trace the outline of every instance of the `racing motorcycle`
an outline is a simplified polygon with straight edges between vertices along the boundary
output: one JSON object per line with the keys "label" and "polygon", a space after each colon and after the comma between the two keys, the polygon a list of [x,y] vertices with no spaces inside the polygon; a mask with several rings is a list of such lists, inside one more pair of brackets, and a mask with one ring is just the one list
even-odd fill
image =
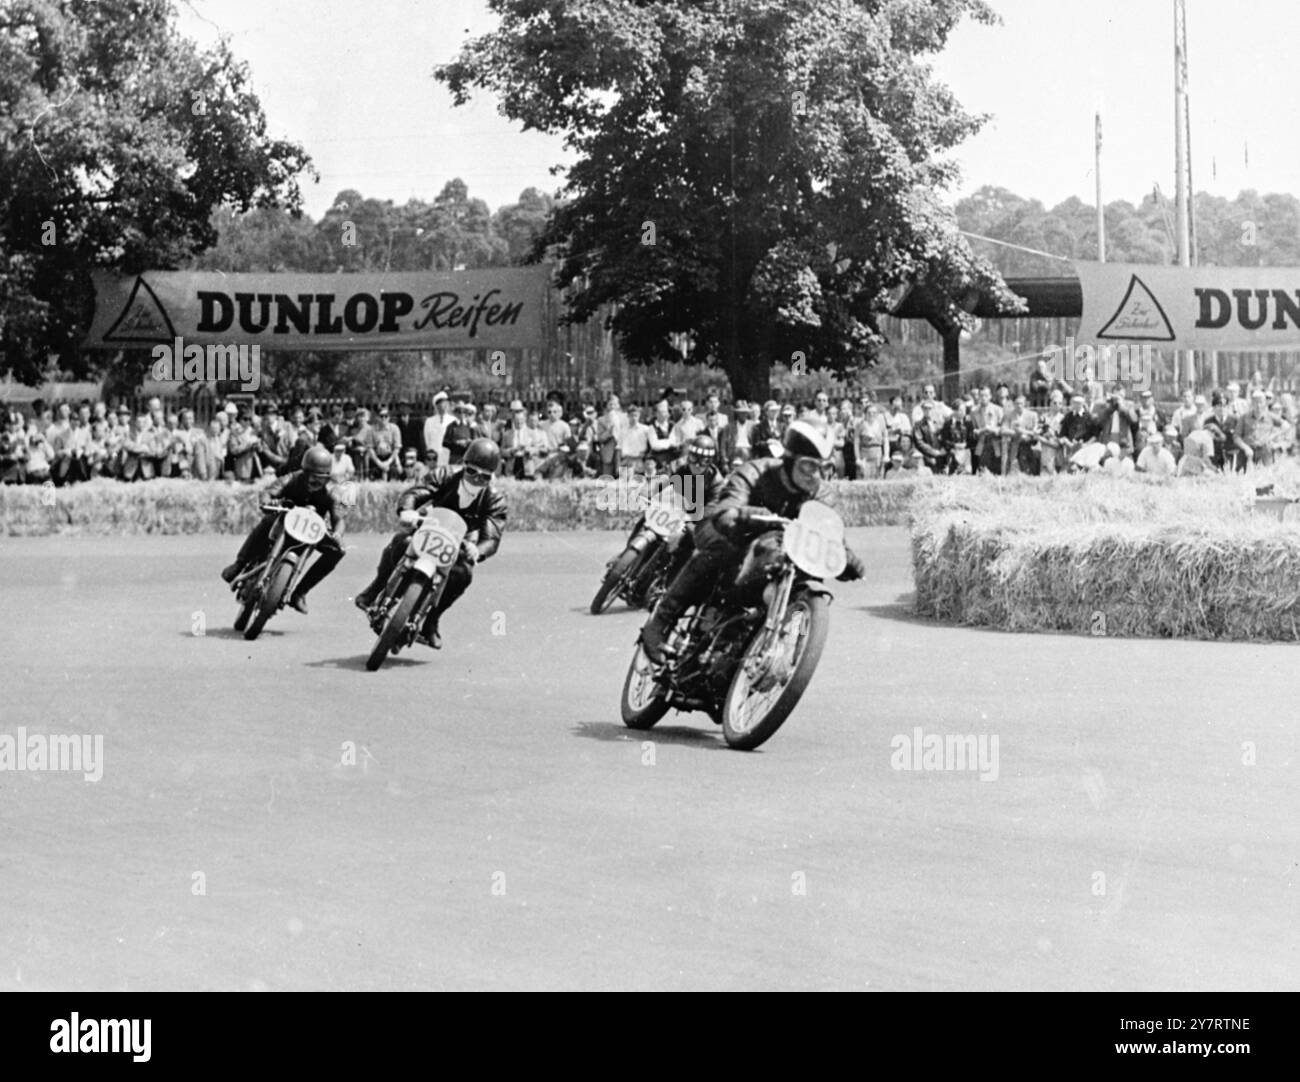
{"label": "racing motorcycle", "polygon": [[275,513],[277,517],[271,532],[271,540],[266,559],[242,571],[230,584],[240,606],[234,625],[235,631],[242,631],[246,640],[256,640],[271,617],[282,608],[293,595],[309,564],[311,555],[329,532],[326,521],[311,507],[269,503],[261,505],[262,513]]}
{"label": "racing motorcycle", "polygon": [[687,516],[680,499],[671,489],[664,489],[655,500],[645,499],[643,522],[629,539],[623,552],[608,564],[601,584],[590,605],[590,612],[596,616],[606,611],[620,595],[632,609],[643,606],[651,609],[666,589],[668,574],[674,562],[675,546],[686,529]]}
{"label": "racing motorcycle", "polygon": [[843,522],[837,512],[817,500],[804,503],[795,521],[772,515],[755,516],[750,523],[768,528],[752,541],[737,572],[720,577],[703,603],[686,610],[668,637],[663,665],[652,664],[638,641],[622,692],[622,718],[627,727],[643,731],[652,727],[671,709],[707,712],[722,728],[727,745],[740,750],[753,750],[770,738],[789,716],[806,689],[817,666],[828,635],[831,594],[821,581],[839,576],[847,564]]}
{"label": "racing motorcycle", "polygon": [[392,572],[382,592],[369,611],[371,626],[378,638],[366,662],[367,671],[377,671],[390,653],[395,654],[414,643],[427,618],[442,596],[451,567],[455,564],[468,528],[463,518],[453,510],[443,507],[431,507],[421,514],[413,528],[403,557]]}

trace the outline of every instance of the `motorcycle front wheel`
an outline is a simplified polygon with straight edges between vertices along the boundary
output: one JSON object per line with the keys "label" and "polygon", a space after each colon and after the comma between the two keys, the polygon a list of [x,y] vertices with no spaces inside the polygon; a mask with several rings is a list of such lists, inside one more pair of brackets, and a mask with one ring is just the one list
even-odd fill
{"label": "motorcycle front wheel", "polygon": [[729,687],[722,711],[723,732],[728,745],[738,750],[753,750],[770,738],[789,716],[806,689],[819,662],[829,629],[829,599],[823,594],[800,591],[792,597],[778,632],[778,645],[774,659],[755,680],[754,671],[759,664],[764,636],[760,629],[748,646]]}
{"label": "motorcycle front wheel", "polygon": [[414,581],[408,583],[396,608],[390,613],[366,662],[366,669],[371,672],[378,670],[391,651],[397,644],[419,601],[424,588],[420,582]]}
{"label": "motorcycle front wheel", "polygon": [[294,565],[288,562],[281,562],[275,568],[260,600],[257,604],[255,614],[243,633],[246,640],[253,640],[257,638],[271,617],[278,611],[294,573]]}
{"label": "motorcycle front wheel", "polygon": [[610,565],[599,588],[590,605],[590,613],[597,616],[608,610],[618,596],[618,589],[636,562],[638,554],[634,551],[629,549],[620,554]]}
{"label": "motorcycle front wheel", "polygon": [[637,730],[648,730],[665,716],[669,709],[665,691],[651,674],[649,661],[638,641],[622,691],[621,705],[622,719],[627,727]]}
{"label": "motorcycle front wheel", "polygon": [[238,599],[241,608],[233,624],[233,629],[243,633],[256,608],[256,596],[241,589]]}

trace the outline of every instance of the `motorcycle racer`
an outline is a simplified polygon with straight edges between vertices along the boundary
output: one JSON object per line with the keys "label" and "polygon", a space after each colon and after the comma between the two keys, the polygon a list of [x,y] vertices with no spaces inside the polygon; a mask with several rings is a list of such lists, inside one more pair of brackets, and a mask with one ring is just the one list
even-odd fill
{"label": "motorcycle racer", "polygon": [[439,618],[464,592],[472,580],[474,565],[497,552],[507,513],[505,496],[491,486],[492,479],[500,464],[501,452],[491,439],[479,438],[469,443],[460,466],[435,468],[425,481],[408,489],[398,498],[397,510],[403,529],[394,535],[381,554],[374,580],[353,600],[361,611],[368,611],[382,592],[390,576],[405,552],[410,530],[419,522],[418,510],[426,506],[445,507],[457,512],[465,521],[468,528],[459,556],[448,573],[447,582],[437,607],[429,615],[418,641],[440,650]]}
{"label": "motorcycle racer", "polygon": [[[688,517],[688,526],[671,542],[673,561],[669,568],[669,580],[680,571],[694,550],[694,532],[689,523],[702,521],[707,508],[713,507],[722,497],[725,488],[726,476],[719,467],[718,448],[714,438],[706,434],[699,434],[690,441],[685,463],[676,466],[669,475],[670,480],[680,478],[680,483],[672,486],[682,492],[684,509]],[[643,515],[634,526],[633,537],[644,519]]]}
{"label": "motorcycle racer", "polygon": [[[793,421],[783,434],[783,458],[747,461],[727,478],[721,498],[709,507],[695,532],[695,550],[669,586],[668,590],[641,631],[640,638],[645,655],[655,664],[662,663],[666,636],[686,609],[702,600],[720,577],[733,573],[743,557],[750,538],[770,528],[768,524],[753,525],[753,516],[768,513],[793,520],[806,500],[817,499],[831,504],[830,487],[823,482],[822,471],[835,451],[830,437],[806,421]],[[837,579],[849,582],[863,577],[863,561],[845,546],[847,565]]]}
{"label": "motorcycle racer", "polygon": [[[342,516],[334,498],[327,488],[332,462],[331,454],[323,446],[315,445],[302,456],[302,469],[278,477],[262,494],[263,502],[311,507],[328,523],[330,531],[317,545],[315,559],[305,572],[293,597],[287,601],[290,606],[301,613],[307,614],[306,595],[334,570],[345,554],[338,539]],[[220,572],[224,582],[231,583],[245,569],[265,559],[270,547],[272,527],[276,519],[275,513],[267,513],[254,527],[239,550],[235,562]]]}

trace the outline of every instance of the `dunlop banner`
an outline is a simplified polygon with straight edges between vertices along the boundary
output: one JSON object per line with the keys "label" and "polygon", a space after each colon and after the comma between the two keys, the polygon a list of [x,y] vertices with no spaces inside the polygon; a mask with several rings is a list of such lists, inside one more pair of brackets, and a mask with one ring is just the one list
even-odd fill
{"label": "dunlop banner", "polygon": [[227,274],[208,272],[147,272],[132,278],[95,274],[95,316],[82,348],[123,349],[170,345],[177,339],[200,346],[257,345],[265,349],[296,351],[509,348],[542,347],[545,302],[552,267],[541,263],[535,266],[440,273],[341,274]]}
{"label": "dunlop banner", "polygon": [[1144,343],[1170,349],[1265,350],[1300,350],[1300,268],[1191,267],[1082,262],[1073,264],[1082,283],[1083,306],[1078,340],[1091,342]]}

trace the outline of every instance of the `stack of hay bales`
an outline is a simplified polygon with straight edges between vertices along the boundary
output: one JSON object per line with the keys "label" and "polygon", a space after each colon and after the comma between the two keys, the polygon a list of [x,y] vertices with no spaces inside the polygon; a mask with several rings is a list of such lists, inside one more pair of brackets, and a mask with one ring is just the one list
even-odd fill
{"label": "stack of hay bales", "polygon": [[1106,635],[1248,640],[1294,640],[1300,637],[1300,532],[1295,521],[1253,512],[1255,488],[1272,482],[1278,495],[1300,495],[1300,470],[1291,463],[1247,475],[1164,481],[1091,475],[1025,479],[956,478],[917,495],[912,514],[912,545],[917,613],[958,623],[1021,631],[1066,631]]}
{"label": "stack of hay bales", "polygon": [[[270,479],[258,485],[161,479],[135,484],[101,479],[58,489],[51,486],[0,486],[0,536],[39,536],[63,533],[106,536],[145,534],[246,533],[257,519],[260,493]],[[494,481],[508,499],[508,528],[513,531],[627,530],[640,511],[615,480],[540,482]],[[832,482],[835,503],[848,526],[905,525],[914,493],[941,481],[921,479],[872,482]],[[404,482],[357,484],[356,504],[345,513],[349,531],[390,533],[396,526],[395,504],[405,486]]]}

